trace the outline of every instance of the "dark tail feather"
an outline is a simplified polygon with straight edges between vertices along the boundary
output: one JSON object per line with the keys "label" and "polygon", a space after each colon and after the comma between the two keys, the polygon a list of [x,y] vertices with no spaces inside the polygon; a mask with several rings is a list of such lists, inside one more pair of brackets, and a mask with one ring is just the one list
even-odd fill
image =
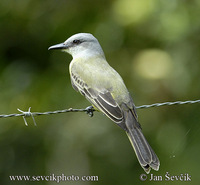
{"label": "dark tail feather", "polygon": [[151,168],[157,171],[159,170],[160,162],[157,156],[151,147],[148,143],[143,134],[139,123],[138,123],[133,115],[133,114],[130,109],[128,112],[125,112],[125,118],[126,118],[125,122],[127,129],[127,134],[131,143],[133,147],[139,162],[142,167],[145,171],[147,173],[149,173],[151,169]]}

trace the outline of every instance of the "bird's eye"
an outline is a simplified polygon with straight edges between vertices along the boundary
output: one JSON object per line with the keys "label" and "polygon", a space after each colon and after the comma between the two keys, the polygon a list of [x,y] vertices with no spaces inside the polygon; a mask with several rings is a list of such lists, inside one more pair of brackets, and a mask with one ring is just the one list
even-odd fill
{"label": "bird's eye", "polygon": [[75,40],[77,39],[73,40],[74,45],[75,44],[78,44],[82,42],[79,40]]}

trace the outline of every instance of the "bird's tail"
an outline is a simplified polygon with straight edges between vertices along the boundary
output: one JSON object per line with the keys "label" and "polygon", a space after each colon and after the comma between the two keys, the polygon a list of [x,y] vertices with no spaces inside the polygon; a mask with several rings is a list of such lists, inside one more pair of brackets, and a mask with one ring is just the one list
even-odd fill
{"label": "bird's tail", "polygon": [[131,110],[125,112],[125,122],[127,129],[127,134],[135,152],[139,162],[142,167],[145,171],[147,173],[149,173],[151,169],[151,168],[157,171],[159,170],[160,162],[157,156],[145,138],[142,132],[140,125],[136,120]]}

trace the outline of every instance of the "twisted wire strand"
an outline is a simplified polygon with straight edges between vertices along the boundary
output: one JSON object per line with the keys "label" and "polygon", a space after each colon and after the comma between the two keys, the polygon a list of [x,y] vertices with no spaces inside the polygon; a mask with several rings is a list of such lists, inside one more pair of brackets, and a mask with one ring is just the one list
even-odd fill
{"label": "twisted wire strand", "polygon": [[[36,123],[35,121],[34,116],[45,115],[55,114],[71,112],[85,112],[89,114],[89,116],[93,116],[93,111],[95,111],[95,109],[88,107],[84,109],[75,109],[71,108],[62,110],[51,111],[43,112],[32,112],[30,111],[31,107],[29,107],[28,111],[23,111],[19,109],[17,110],[21,112],[20,114],[16,114],[0,115],[0,118],[18,117],[22,116],[24,120],[26,126],[28,126],[27,122],[25,118],[28,117],[32,117],[34,124],[36,127]],[[148,105],[146,105],[136,106],[136,109],[140,109],[156,107],[165,106],[177,105],[190,104],[200,103],[200,100],[188,100],[186,101],[182,101],[170,102],[156,103]]]}
{"label": "twisted wire strand", "polygon": [[157,103],[149,105],[146,105],[136,106],[137,109],[147,108],[156,107],[164,106],[168,105],[169,106],[174,105],[178,105],[189,104],[200,103],[200,100],[190,100],[186,101],[181,101],[171,102]]}

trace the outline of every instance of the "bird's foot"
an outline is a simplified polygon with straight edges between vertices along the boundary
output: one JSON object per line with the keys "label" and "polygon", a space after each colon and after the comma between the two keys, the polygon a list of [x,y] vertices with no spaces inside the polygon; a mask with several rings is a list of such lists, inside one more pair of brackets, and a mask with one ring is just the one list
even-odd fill
{"label": "bird's foot", "polygon": [[89,106],[85,109],[87,114],[91,117],[93,117],[94,114],[92,113],[95,111],[93,106]]}

